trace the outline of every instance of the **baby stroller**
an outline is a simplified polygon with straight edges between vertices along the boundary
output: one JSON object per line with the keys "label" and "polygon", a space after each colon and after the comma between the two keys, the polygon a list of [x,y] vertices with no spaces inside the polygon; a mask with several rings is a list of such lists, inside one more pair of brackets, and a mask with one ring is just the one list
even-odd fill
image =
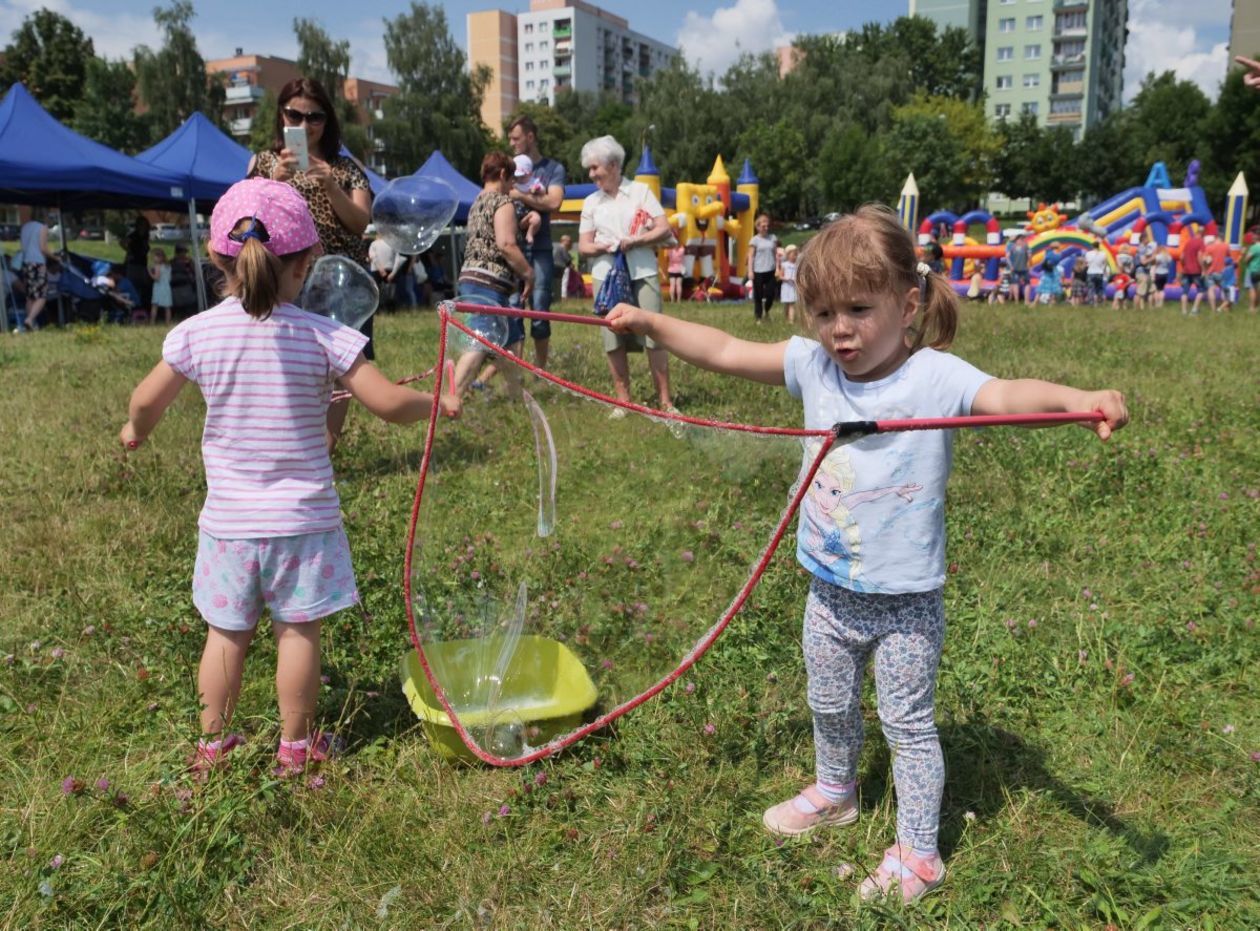
{"label": "baby stroller", "polygon": [[99,323],[103,317],[110,322],[120,324],[130,321],[140,302],[140,296],[133,285],[107,261],[91,259],[75,254],[68,254],[63,264],[60,286],[61,293],[71,297],[73,304],[72,319]]}

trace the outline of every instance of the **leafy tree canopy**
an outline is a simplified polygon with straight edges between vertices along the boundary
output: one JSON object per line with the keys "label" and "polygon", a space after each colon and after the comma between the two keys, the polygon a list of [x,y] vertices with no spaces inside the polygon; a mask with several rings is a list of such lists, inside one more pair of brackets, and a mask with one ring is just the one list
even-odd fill
{"label": "leafy tree canopy", "polygon": [[12,36],[12,41],[4,50],[4,61],[0,71],[0,84],[6,90],[15,83],[21,82],[40,104],[59,120],[67,120],[74,114],[76,106],[83,94],[88,65],[94,55],[93,43],[79,28],[60,14],[44,8],[26,17]]}

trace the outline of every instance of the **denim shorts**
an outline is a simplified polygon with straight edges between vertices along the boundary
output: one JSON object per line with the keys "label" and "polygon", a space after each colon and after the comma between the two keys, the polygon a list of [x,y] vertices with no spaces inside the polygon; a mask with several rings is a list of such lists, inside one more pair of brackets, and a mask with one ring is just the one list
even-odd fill
{"label": "denim shorts", "polygon": [[279,537],[222,540],[200,531],[192,588],[194,603],[208,625],[228,631],[252,630],[266,607],[274,620],[286,623],[303,623],[318,620],[360,602],[344,528],[331,531]]}
{"label": "denim shorts", "polygon": [[[459,282],[456,301],[498,307],[514,306],[509,303],[510,295],[498,292],[490,288],[467,282]],[[507,317],[508,335],[502,348],[510,347],[522,342],[525,338],[524,317]],[[469,313],[467,322],[471,328],[486,331],[493,330],[493,327],[483,327],[478,325],[478,315]],[[482,315],[487,318],[492,315]]]}

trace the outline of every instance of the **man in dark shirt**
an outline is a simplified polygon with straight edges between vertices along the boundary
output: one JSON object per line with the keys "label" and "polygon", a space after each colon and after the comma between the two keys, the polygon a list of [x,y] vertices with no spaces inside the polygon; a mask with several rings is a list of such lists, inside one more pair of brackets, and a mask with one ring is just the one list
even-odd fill
{"label": "man in dark shirt", "polygon": [[[535,194],[523,192],[514,187],[508,194],[512,199],[539,213],[542,219],[531,246],[526,247],[526,257],[533,265],[534,277],[531,303],[534,310],[549,311],[551,306],[555,265],[549,215],[559,209],[564,197],[565,173],[564,166],[554,159],[543,157],[539,148],[537,126],[531,118],[521,115],[509,126],[508,140],[515,154],[529,156],[533,164],[533,175],[543,181],[544,191]],[[550,324],[548,320],[530,320],[530,333],[535,345],[535,361],[540,368],[546,368],[549,348]]]}

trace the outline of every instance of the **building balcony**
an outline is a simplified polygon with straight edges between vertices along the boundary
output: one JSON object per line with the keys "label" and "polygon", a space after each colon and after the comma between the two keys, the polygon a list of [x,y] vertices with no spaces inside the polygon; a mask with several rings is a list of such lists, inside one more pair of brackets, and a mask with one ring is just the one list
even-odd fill
{"label": "building balcony", "polygon": [[1086,85],[1082,82],[1062,82],[1057,87],[1052,89],[1051,95],[1055,97],[1079,97],[1084,95]]}
{"label": "building balcony", "polygon": [[252,125],[252,117],[243,117],[245,118],[236,119],[229,121],[229,130],[233,136],[245,136],[250,133]]}
{"label": "building balcony", "polygon": [[264,89],[252,84],[229,85],[225,90],[225,103],[245,103],[259,101],[265,94]]}
{"label": "building balcony", "polygon": [[1085,52],[1068,55],[1058,54],[1052,55],[1050,60],[1052,70],[1055,69],[1079,66],[1085,63],[1087,57]]}
{"label": "building balcony", "polygon": [[571,26],[563,26],[557,25],[553,30],[552,35],[554,39],[558,40],[571,38],[573,33]]}
{"label": "building balcony", "polygon": [[1084,10],[1088,8],[1089,4],[1088,0],[1055,0],[1054,5],[1054,10]]}
{"label": "building balcony", "polygon": [[1086,38],[1088,34],[1087,27],[1073,25],[1071,26],[1056,26],[1053,32],[1053,38],[1057,39],[1076,38]]}
{"label": "building balcony", "polygon": [[572,73],[572,69],[570,65],[556,62],[552,69],[552,73],[555,78],[569,77]]}
{"label": "building balcony", "polygon": [[554,50],[556,57],[567,57],[572,55],[572,43],[569,41],[556,41]]}
{"label": "building balcony", "polygon": [[1078,111],[1077,112],[1061,113],[1052,113],[1047,116],[1047,124],[1052,126],[1063,125],[1079,125],[1082,121],[1082,113]]}

